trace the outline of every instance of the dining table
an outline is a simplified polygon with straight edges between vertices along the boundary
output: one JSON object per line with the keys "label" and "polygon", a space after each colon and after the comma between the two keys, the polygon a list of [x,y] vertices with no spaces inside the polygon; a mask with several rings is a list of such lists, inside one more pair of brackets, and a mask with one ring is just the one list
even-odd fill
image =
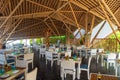
{"label": "dining table", "polygon": [[14,70],[10,69],[7,71],[6,71],[2,74],[0,74],[0,80],[17,80],[15,78],[19,77],[20,75],[24,74],[24,79],[26,75],[26,68],[16,67]]}
{"label": "dining table", "polygon": [[112,75],[104,74],[92,73],[90,75],[90,80],[119,80],[119,77]]}

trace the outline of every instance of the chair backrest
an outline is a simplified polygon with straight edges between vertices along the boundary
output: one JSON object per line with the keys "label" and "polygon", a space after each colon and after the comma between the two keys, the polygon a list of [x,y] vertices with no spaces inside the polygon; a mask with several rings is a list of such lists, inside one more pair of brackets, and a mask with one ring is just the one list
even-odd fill
{"label": "chair backrest", "polygon": [[16,67],[27,68],[28,66],[27,61],[25,60],[16,60]]}
{"label": "chair backrest", "polygon": [[0,51],[0,64],[4,65],[5,64],[11,64],[15,63],[13,58],[9,58],[9,56],[12,51],[13,50],[7,49],[3,50],[5,49],[1,50]]}
{"label": "chair backrest", "polygon": [[72,57],[71,56],[72,51],[71,50],[67,50],[65,53],[65,57],[66,56]]}
{"label": "chair backrest", "polygon": [[117,55],[116,53],[110,53],[109,55],[108,53],[108,57],[107,60],[115,60]]}
{"label": "chair backrest", "polygon": [[36,68],[30,72],[26,74],[26,80],[36,80],[37,72],[37,68]]}
{"label": "chair backrest", "polygon": [[91,49],[90,53],[91,51],[91,55],[96,55],[97,53],[97,49]]}
{"label": "chair backrest", "polygon": [[92,57],[89,57],[88,62],[88,70],[89,68],[91,63]]}
{"label": "chair backrest", "polygon": [[78,46],[77,49],[78,50],[82,49],[82,47],[80,46]]}
{"label": "chair backrest", "polygon": [[71,69],[75,69],[75,61],[71,59],[67,60],[65,60],[61,61],[61,67],[65,69],[69,69],[67,70]]}
{"label": "chair backrest", "polygon": [[59,50],[59,48],[55,48],[55,52],[58,52]]}
{"label": "chair backrest", "polygon": [[99,53],[104,52],[104,49],[98,49],[98,51]]}
{"label": "chair backrest", "polygon": [[118,53],[118,59],[120,59],[120,53]]}
{"label": "chair backrest", "polygon": [[2,64],[2,65],[6,64],[6,57],[3,51],[0,50],[0,64]]}
{"label": "chair backrest", "polygon": [[24,53],[29,53],[29,48],[28,47],[24,47]]}
{"label": "chair backrest", "polygon": [[52,52],[48,51],[46,51],[46,55],[45,53],[46,57],[47,60],[52,60],[53,58]]}
{"label": "chair backrest", "polygon": [[34,54],[35,53],[26,53],[28,54],[24,54],[24,60],[33,60]]}

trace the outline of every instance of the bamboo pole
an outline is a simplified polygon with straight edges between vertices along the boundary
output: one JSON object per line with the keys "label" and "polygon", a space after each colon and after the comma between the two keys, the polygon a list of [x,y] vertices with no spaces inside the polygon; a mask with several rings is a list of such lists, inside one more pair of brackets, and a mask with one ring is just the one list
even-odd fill
{"label": "bamboo pole", "polygon": [[104,7],[100,1],[98,0],[99,3],[106,17],[108,22],[109,22],[111,28],[118,42],[120,43],[120,41],[119,40],[113,27],[113,24],[112,23],[105,10]]}
{"label": "bamboo pole", "polygon": [[8,40],[12,35],[15,30],[19,25],[22,21],[24,19],[21,19],[18,23],[13,29],[10,33],[8,37],[6,39],[5,44]]}
{"label": "bamboo pole", "polygon": [[104,26],[106,22],[105,20],[104,23],[103,23],[98,31],[95,36],[91,42],[92,45],[94,41],[100,32],[101,30]]}
{"label": "bamboo pole", "polygon": [[106,9],[112,16],[119,28],[120,26],[120,24],[115,16],[108,6],[105,2],[104,0],[100,0],[103,4],[105,7],[103,8],[107,8]]}
{"label": "bamboo pole", "polygon": [[0,27],[0,30],[8,20],[14,13],[22,3],[24,0],[20,0],[20,2],[18,4],[10,14],[5,20]]}

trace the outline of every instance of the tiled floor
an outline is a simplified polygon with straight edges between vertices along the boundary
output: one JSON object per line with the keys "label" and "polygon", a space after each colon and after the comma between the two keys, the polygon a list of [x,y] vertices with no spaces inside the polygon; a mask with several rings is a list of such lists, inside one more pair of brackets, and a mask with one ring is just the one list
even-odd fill
{"label": "tiled floor", "polygon": [[[45,59],[39,59],[38,55],[39,57],[38,51],[36,51],[34,50],[35,55],[34,58],[34,67],[38,67],[38,69],[37,80],[61,80],[60,75],[60,66],[58,66],[55,62],[52,68],[49,63],[49,61],[47,65],[45,63]],[[112,66],[108,71],[105,67],[101,67],[100,64],[97,64],[95,59],[92,59],[90,69],[90,73],[98,73],[99,72],[103,74],[107,74],[114,75],[115,73],[114,69],[113,68]],[[81,73],[80,80],[88,80],[87,77],[87,72],[82,71]],[[72,80],[72,76],[71,75],[67,75],[67,78],[64,80]],[[87,59],[83,58],[82,63],[82,64],[87,62]]]}

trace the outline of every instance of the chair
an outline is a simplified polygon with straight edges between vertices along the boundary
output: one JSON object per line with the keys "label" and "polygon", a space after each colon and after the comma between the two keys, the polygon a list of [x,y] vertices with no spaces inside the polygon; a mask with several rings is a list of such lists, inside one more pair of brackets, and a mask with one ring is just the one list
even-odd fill
{"label": "chair", "polygon": [[70,59],[69,60],[65,60],[61,61],[61,76],[62,80],[64,80],[64,76],[66,79],[66,74],[72,74],[73,76],[73,80],[75,80],[75,75],[76,71],[75,66],[75,61],[74,61]]}
{"label": "chair", "polygon": [[107,70],[109,66],[109,63],[111,67],[113,63],[114,70],[115,68],[116,64],[115,66],[116,62],[116,54],[114,53],[110,53],[107,58]]}
{"label": "chair", "polygon": [[97,49],[91,49],[91,50],[90,52],[91,56],[96,58],[97,53]]}
{"label": "chair", "polygon": [[89,80],[90,76],[89,78],[90,75],[89,74],[91,61],[92,57],[89,57],[88,62],[88,64],[83,64],[79,66],[81,67],[77,69],[79,70],[78,73],[79,71],[78,75],[79,73],[78,78],[80,78],[80,72],[83,71],[87,71],[88,80]]}
{"label": "chair", "polygon": [[46,48],[40,48],[39,51],[39,55],[40,53],[39,57],[41,58],[42,56],[42,59],[45,55]]}
{"label": "chair", "polygon": [[98,63],[100,55],[100,54],[104,52],[104,49],[98,49],[97,54],[97,63]]}
{"label": "chair", "polygon": [[36,80],[37,72],[37,68],[35,68],[35,69],[28,73],[26,73],[26,79],[24,80]]}
{"label": "chair", "polygon": [[4,50],[0,50],[0,64],[5,65],[5,64],[12,65],[10,64],[15,64],[15,59],[14,58],[10,58],[7,54],[8,54],[12,51]]}
{"label": "chair", "polygon": [[22,65],[22,61],[24,63],[26,68],[27,68],[27,72],[28,70],[28,64],[31,63],[32,63],[32,69],[33,67],[33,61],[34,53],[26,53],[28,54],[24,54],[24,58],[19,58],[16,63],[16,64],[20,64],[21,63]]}
{"label": "chair", "polygon": [[46,63],[47,65],[47,61],[51,61],[51,68],[53,66],[53,62],[58,60],[58,54],[54,52],[46,51]]}
{"label": "chair", "polygon": [[120,62],[119,64],[120,57],[120,53],[119,52],[117,58],[116,62],[115,75],[120,77],[120,68],[119,70],[120,66]]}

